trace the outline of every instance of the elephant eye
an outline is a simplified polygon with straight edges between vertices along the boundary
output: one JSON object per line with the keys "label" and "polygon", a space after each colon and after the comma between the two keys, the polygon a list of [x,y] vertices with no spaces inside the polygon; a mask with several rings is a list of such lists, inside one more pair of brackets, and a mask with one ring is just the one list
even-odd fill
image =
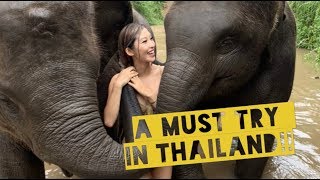
{"label": "elephant eye", "polygon": [[43,21],[41,22],[35,24],[37,25],[32,26],[31,32],[32,32],[34,36],[43,37],[50,37],[52,38],[56,32],[57,32],[58,28],[57,24],[49,22]]}
{"label": "elephant eye", "polygon": [[237,47],[238,43],[238,39],[234,36],[229,36],[225,38],[219,42],[218,41],[217,47],[217,51],[221,54],[225,54],[232,51],[233,50]]}

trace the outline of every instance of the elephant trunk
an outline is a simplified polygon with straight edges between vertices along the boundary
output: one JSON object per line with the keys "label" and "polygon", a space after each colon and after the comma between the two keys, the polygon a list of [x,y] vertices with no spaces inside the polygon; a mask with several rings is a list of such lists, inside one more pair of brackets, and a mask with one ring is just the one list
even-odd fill
{"label": "elephant trunk", "polygon": [[[139,178],[148,170],[135,170],[125,171],[124,149],[122,145],[113,140],[107,133],[100,116],[98,109],[97,93],[95,79],[91,78],[83,78],[83,75],[81,79],[72,79],[80,83],[65,82],[70,86],[67,88],[57,88],[65,90],[55,91],[56,95],[47,96],[46,99],[41,98],[44,94],[34,97],[32,105],[50,105],[44,109],[39,114],[35,114],[35,118],[40,119],[47,119],[34,125],[35,132],[33,134],[35,142],[32,143],[35,154],[46,162],[53,163],[75,174],[80,177],[105,178],[111,178],[128,177]],[[132,152],[137,158],[139,153],[137,150]],[[60,87],[57,83],[49,87]],[[49,91],[42,89],[40,93]],[[57,100],[59,96],[65,98]],[[68,95],[61,95],[62,92]]]}
{"label": "elephant trunk", "polygon": [[185,111],[194,109],[195,105],[201,100],[201,98],[208,89],[210,84],[210,80],[212,79],[209,74],[208,67],[204,67],[201,63],[200,56],[185,49],[179,48],[173,48],[168,50],[168,54],[166,63],[160,85],[159,90],[157,106],[157,112],[160,113],[174,112]]}
{"label": "elephant trunk", "polygon": [[[179,48],[172,48],[167,51],[168,53],[167,60],[164,69],[163,75],[160,84],[158,97],[157,102],[157,113],[164,113],[186,111],[194,109],[195,105],[201,100],[201,98],[209,87],[210,76],[209,75],[208,67],[204,67],[201,63],[200,56],[185,49]],[[204,179],[205,177],[201,164],[189,164],[191,165],[174,166],[173,171],[173,178],[182,177],[186,177],[192,179]],[[180,172],[184,172],[186,174],[181,174]],[[163,128],[169,128],[168,126]]]}

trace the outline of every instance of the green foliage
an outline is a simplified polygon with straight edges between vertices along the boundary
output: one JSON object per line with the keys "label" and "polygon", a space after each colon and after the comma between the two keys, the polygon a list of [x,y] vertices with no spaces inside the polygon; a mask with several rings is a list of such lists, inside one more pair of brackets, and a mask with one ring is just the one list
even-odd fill
{"label": "green foliage", "polygon": [[164,8],[164,2],[166,1],[132,1],[132,4],[135,9],[142,15],[146,18],[150,25],[156,25],[163,24],[164,18],[162,12]]}
{"label": "green foliage", "polygon": [[318,47],[312,50],[307,54],[306,54],[304,58],[308,61],[312,62],[315,66],[314,66],[319,72],[320,70],[320,60],[319,62],[320,56],[320,47]]}
{"label": "green foliage", "polygon": [[320,64],[320,2],[316,1],[290,1],[289,4],[295,16],[297,27],[297,46],[300,48],[305,48],[311,50],[311,54],[317,54],[314,56],[315,55],[308,54],[306,58],[309,59],[313,58],[316,60],[316,64]]}

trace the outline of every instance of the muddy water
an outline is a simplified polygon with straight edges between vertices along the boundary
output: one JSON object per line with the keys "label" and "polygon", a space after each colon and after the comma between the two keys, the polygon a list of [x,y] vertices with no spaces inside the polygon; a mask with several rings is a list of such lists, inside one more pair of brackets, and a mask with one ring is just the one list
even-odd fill
{"label": "muddy water", "polygon": [[[287,178],[291,179],[302,178],[319,178],[320,176],[320,125],[320,79],[314,79],[315,76],[320,76],[320,72],[317,72],[313,66],[305,61],[303,57],[308,51],[297,49],[297,56],[296,69],[293,90],[289,101],[294,102],[295,105],[296,129],[294,129],[295,147],[295,154],[288,156],[278,156],[269,159],[262,178],[274,179],[279,178]],[[231,179],[235,178],[233,172],[235,161],[224,161],[226,162],[204,163],[203,166],[207,178],[227,178]],[[160,61],[164,62],[166,58],[165,37],[163,26],[152,26],[154,31],[157,43],[157,54]],[[66,178],[57,166],[46,164],[46,178]],[[73,179],[78,178],[73,175]]]}

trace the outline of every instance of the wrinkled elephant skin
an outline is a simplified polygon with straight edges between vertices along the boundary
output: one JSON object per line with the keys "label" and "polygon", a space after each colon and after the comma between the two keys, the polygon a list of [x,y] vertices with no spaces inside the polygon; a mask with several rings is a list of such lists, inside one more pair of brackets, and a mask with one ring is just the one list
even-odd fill
{"label": "wrinkled elephant skin", "polygon": [[[157,107],[157,113],[177,112],[201,109],[209,109],[240,106],[281,102],[288,102],[292,89],[294,75],[296,42],[296,26],[294,17],[287,3],[283,2],[231,1],[233,2],[215,1],[184,2],[180,1],[173,3],[165,18],[165,26],[167,49],[167,58],[162,79],[160,85]],[[235,172],[237,177],[244,178],[260,178],[268,158],[237,160]],[[271,137],[266,146],[270,151],[274,141]]]}
{"label": "wrinkled elephant skin", "polygon": [[[0,2],[0,49],[0,157],[0,178],[45,178],[44,169],[44,161],[55,164],[62,168],[65,174],[88,178],[138,178],[150,170],[148,169],[125,171],[123,148],[121,141],[113,129],[106,129],[101,118],[101,110],[105,101],[101,102],[102,97],[100,88],[104,87],[101,83],[108,84],[108,81],[99,81],[110,77],[100,77],[103,75],[115,73],[119,71],[116,63],[109,60],[117,50],[116,44],[118,34],[125,25],[133,21],[133,15],[131,3],[127,1],[93,2],[88,1],[54,2],[46,1],[20,2]],[[122,121],[130,123],[130,117],[142,113],[132,87],[125,86],[123,90],[121,106]],[[193,178],[202,177],[201,171],[190,166],[174,170],[173,176],[179,178]],[[107,74],[108,68],[115,69]],[[133,151],[133,155],[137,156],[138,151]]]}
{"label": "wrinkled elephant skin", "polygon": [[1,48],[0,69],[0,126],[1,152],[9,152],[1,155],[0,168],[0,176],[12,178],[44,178],[43,161],[55,164],[81,177],[139,177],[148,170],[126,171],[124,167],[123,150],[122,145],[113,140],[106,132],[98,110],[97,86],[96,82],[99,74],[100,62],[100,42],[97,37],[95,26],[95,8],[101,7],[108,11],[109,6],[91,2],[0,2],[1,23],[0,32],[0,44]]}

